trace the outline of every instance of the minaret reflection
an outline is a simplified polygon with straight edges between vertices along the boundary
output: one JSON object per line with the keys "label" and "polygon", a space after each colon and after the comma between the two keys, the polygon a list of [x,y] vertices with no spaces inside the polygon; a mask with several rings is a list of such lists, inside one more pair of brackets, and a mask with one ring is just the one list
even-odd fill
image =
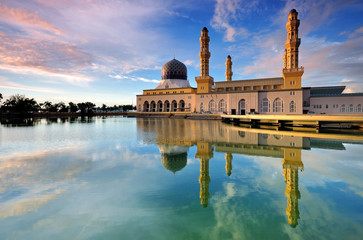
{"label": "minaret reflection", "polygon": [[231,175],[232,167],[232,160],[233,158],[232,153],[226,153],[225,157],[226,163],[225,167],[226,171],[226,173],[229,177]]}
{"label": "minaret reflection", "polygon": [[286,214],[288,218],[288,222],[292,227],[296,227],[298,224],[298,220],[300,217],[298,205],[298,199],[300,199],[301,195],[298,187],[299,183],[298,184],[299,178],[299,170],[303,171],[304,167],[301,158],[301,149],[284,149],[284,157],[282,161],[284,181],[286,182],[286,186],[285,195],[287,198],[287,203]]}
{"label": "minaret reflection", "polygon": [[208,200],[210,196],[209,189],[210,178],[209,173],[209,160],[214,157],[213,156],[213,147],[211,143],[205,142],[198,142],[197,145],[197,152],[195,156],[195,157],[200,159],[200,175],[199,179],[200,187],[200,194],[201,204],[204,208],[208,206]]}

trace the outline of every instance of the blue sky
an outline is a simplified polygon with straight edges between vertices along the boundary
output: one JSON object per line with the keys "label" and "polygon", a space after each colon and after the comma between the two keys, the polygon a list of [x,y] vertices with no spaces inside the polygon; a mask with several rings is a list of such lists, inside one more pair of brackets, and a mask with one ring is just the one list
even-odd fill
{"label": "blue sky", "polygon": [[299,12],[301,45],[299,65],[304,67],[303,86],[318,86],[347,85],[346,92],[363,92],[363,2],[351,0],[308,0],[294,1],[242,0],[186,0],[182,1],[164,0],[105,0],[59,0],[55,1],[41,0],[2,0],[0,4],[0,91],[5,99],[14,94],[23,94],[38,101],[67,102],[71,101],[76,102],[91,101],[98,105],[131,104],[136,102],[135,94],[141,94],[143,89],[153,89],[161,78],[161,66],[174,57],[187,65],[190,84],[196,88],[195,76],[199,76],[199,38],[201,29],[205,26],[209,29],[211,58],[210,63],[210,74],[217,81],[224,81],[225,63],[227,55],[231,55],[233,63],[233,80],[281,76],[282,58],[286,36],[285,26],[288,13],[293,7]]}

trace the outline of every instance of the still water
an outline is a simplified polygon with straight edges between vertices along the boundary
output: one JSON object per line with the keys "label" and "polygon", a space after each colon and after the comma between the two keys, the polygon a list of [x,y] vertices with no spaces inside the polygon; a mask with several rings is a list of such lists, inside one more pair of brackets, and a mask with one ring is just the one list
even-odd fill
{"label": "still water", "polygon": [[4,122],[0,127],[0,239],[171,239],[362,239],[363,232],[363,137],[309,133],[277,132],[266,130],[246,129],[214,121],[174,119],[111,118],[38,120],[13,124]]}

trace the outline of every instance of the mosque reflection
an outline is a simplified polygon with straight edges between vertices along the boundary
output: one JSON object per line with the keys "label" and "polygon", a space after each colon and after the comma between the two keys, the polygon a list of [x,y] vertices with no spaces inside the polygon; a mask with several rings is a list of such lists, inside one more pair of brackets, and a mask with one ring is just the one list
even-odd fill
{"label": "mosque reflection", "polygon": [[183,169],[187,164],[188,151],[190,146],[197,146],[197,151],[194,157],[200,160],[200,177],[199,175],[201,205],[207,208],[210,195],[209,190],[209,184],[211,180],[209,173],[209,160],[213,158],[214,151],[224,153],[226,162],[225,169],[228,176],[232,175],[232,166],[233,154],[239,154],[255,156],[264,156],[282,159],[283,177],[286,184],[285,193],[287,201],[286,213],[290,226],[296,227],[300,218],[298,202],[301,197],[299,189],[299,172],[304,170],[301,154],[301,150],[315,148],[343,150],[345,149],[343,142],[353,141],[349,137],[345,137],[346,140],[337,140],[337,135],[332,136],[332,139],[321,140],[317,134],[287,132],[289,133],[284,133],[273,131],[241,128],[216,121],[201,120],[167,119],[140,118],[136,120],[139,133],[139,138],[146,142],[155,143],[159,146],[163,166],[174,173]]}

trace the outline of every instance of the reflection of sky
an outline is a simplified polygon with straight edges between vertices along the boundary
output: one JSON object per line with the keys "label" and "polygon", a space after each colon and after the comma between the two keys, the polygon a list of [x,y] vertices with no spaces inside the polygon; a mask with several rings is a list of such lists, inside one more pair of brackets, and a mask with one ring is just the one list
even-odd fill
{"label": "reflection of sky", "polygon": [[[299,188],[302,196],[299,202],[300,218],[298,228],[292,228],[287,224],[286,209],[285,184],[282,173],[282,159],[268,157],[248,156],[233,154],[231,177],[226,176],[224,153],[215,152],[209,163],[209,173],[211,180],[209,187],[210,196],[208,208],[201,208],[199,194],[199,160],[194,157],[197,150],[196,145],[188,149],[188,166],[174,174],[163,168],[158,145],[146,143],[136,138],[135,119],[110,118],[105,120],[97,119],[93,124],[56,125],[40,125],[26,129],[26,133],[22,133],[20,128],[1,128],[1,146],[0,177],[0,239],[189,239],[308,239],[314,237],[324,239],[354,239],[363,234],[362,174],[363,168],[361,159],[362,145],[345,144],[346,151],[313,149],[301,151],[304,171],[299,172]],[[29,135],[34,136],[32,142],[25,141]],[[6,138],[15,130],[17,135]]]}

